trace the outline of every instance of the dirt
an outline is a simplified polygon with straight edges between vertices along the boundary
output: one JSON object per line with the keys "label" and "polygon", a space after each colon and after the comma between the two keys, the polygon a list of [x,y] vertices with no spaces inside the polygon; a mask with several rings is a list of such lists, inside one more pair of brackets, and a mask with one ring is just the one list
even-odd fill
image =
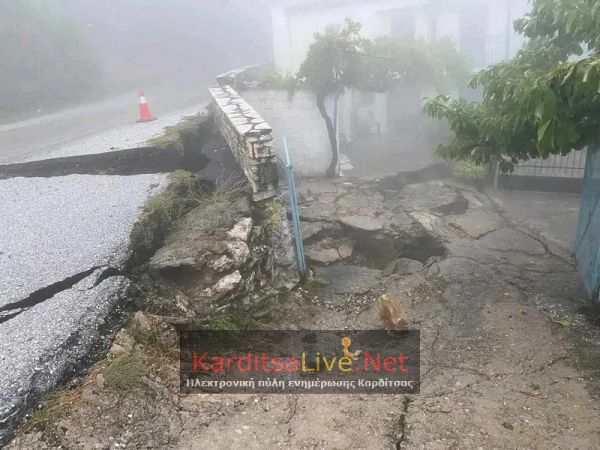
{"label": "dirt", "polygon": [[[394,229],[397,237],[404,230],[416,230],[418,236],[429,236],[445,248],[443,254],[424,255],[409,273],[388,271],[385,277],[381,268],[361,266],[361,257],[324,263],[316,269],[318,279],[283,296],[274,296],[272,313],[257,319],[246,313],[242,321],[246,327],[258,325],[283,329],[383,329],[377,300],[383,293],[399,300],[410,327],[421,330],[421,393],[417,395],[179,395],[175,325],[170,318],[139,313],[119,339],[107,359],[91,369],[88,375],[61,394],[66,407],[51,420],[41,421],[35,413],[8,448],[222,448],[377,449],[530,448],[600,448],[600,331],[595,313],[590,311],[573,264],[532,232],[513,226],[491,200],[479,192],[446,180],[437,185],[444,198],[458,194],[463,201],[459,209],[441,210],[433,201],[410,212],[403,209],[403,194],[401,185],[388,190],[373,209],[371,200],[379,195],[373,186],[304,181],[299,188],[304,192],[304,223],[326,222],[325,231],[311,230],[316,239],[349,239],[342,226],[327,219],[323,205],[328,205],[335,216],[345,201],[355,200],[364,232],[373,217],[404,225]],[[481,233],[466,217],[483,221],[489,229]],[[114,376],[116,359],[119,367],[138,368],[120,372],[126,381]],[[400,245],[393,257],[407,258]],[[58,405],[55,398],[39,410]]]}

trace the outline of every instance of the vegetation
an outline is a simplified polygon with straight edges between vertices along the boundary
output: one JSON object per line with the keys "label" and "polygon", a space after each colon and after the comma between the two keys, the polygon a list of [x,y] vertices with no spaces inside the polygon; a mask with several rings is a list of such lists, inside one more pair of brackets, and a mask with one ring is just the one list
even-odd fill
{"label": "vegetation", "polygon": [[40,407],[33,411],[30,418],[23,424],[22,429],[26,432],[37,430],[51,434],[52,427],[71,412],[76,403],[80,401],[81,387],[75,389],[63,390],[59,390],[50,394],[46,395],[45,399],[41,402]]}
{"label": "vegetation", "polygon": [[186,212],[197,206],[207,206],[213,204],[230,202],[240,197],[247,189],[247,182],[238,172],[217,179],[212,189],[203,188],[197,177],[190,172],[182,170],[176,170],[169,175],[169,186],[163,191],[149,198],[146,204],[146,214],[159,216],[163,222],[171,225],[177,223]]}
{"label": "vegetation", "polygon": [[234,201],[242,196],[248,190],[248,185],[244,176],[240,172],[235,172],[226,176],[221,176],[216,179],[214,187],[210,192],[193,190],[191,192],[193,201],[200,206],[207,206],[213,204],[228,203]]}
{"label": "vegetation", "polygon": [[467,77],[468,67],[466,59],[459,54],[451,43],[447,41],[430,44],[421,41],[393,38],[381,38],[370,40],[360,36],[361,24],[347,19],[344,27],[340,31],[330,27],[323,33],[317,33],[306,58],[301,67],[298,76],[300,82],[310,87],[316,92],[318,108],[326,123],[333,157],[327,172],[328,176],[333,177],[337,166],[337,140],[333,121],[326,108],[325,101],[328,95],[340,95],[347,89],[352,88],[365,91],[384,92],[396,84],[410,85],[416,88],[434,87],[443,91],[449,85]]}
{"label": "vegetation", "polygon": [[0,117],[83,99],[98,88],[102,76],[100,67],[87,44],[84,30],[60,11],[59,2],[52,2],[48,0],[20,1],[10,0],[0,0],[0,74],[2,72]]}
{"label": "vegetation", "polygon": [[201,125],[204,121],[201,115],[193,115],[185,118],[176,125],[165,127],[164,131],[161,135],[151,139],[147,142],[149,146],[161,149],[171,150],[184,156],[187,140],[199,142],[202,138],[202,134]]}
{"label": "vegetation", "polygon": [[596,141],[600,124],[600,34],[600,2],[593,0],[534,0],[531,13],[514,23],[515,29],[529,39],[524,47],[513,59],[493,66],[475,75],[470,83],[471,87],[483,89],[483,102],[469,103],[441,95],[427,103],[426,110],[431,116],[447,120],[453,134],[450,141],[440,146],[439,151],[442,156],[459,160],[470,160],[477,164],[485,164],[497,160],[502,171],[511,171],[518,161],[558,154],[567,154],[573,149],[580,149]]}
{"label": "vegetation", "polygon": [[110,388],[121,391],[130,391],[140,387],[141,380],[145,372],[144,365],[140,358],[131,354],[123,354],[109,361],[103,373],[106,384]]}

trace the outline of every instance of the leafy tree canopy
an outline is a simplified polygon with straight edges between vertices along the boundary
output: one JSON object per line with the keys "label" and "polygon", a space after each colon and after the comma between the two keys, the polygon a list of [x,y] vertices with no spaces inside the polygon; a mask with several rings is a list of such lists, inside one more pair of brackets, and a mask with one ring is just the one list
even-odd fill
{"label": "leafy tree canopy", "polygon": [[569,153],[573,149],[580,149],[597,140],[600,121],[600,2],[593,0],[534,0],[531,12],[515,23],[515,29],[529,39],[524,47],[513,59],[490,67],[475,75],[470,82],[472,88],[482,87],[484,100],[480,103],[469,103],[441,95],[426,103],[426,110],[431,116],[447,120],[453,133],[449,142],[440,146],[439,151],[445,157],[485,164],[497,158],[503,171],[510,171],[519,160]]}
{"label": "leafy tree canopy", "polygon": [[450,87],[467,79],[469,71],[468,59],[458,53],[450,41],[430,43],[408,39],[383,37],[372,40],[365,38],[360,34],[361,24],[348,18],[341,29],[330,27],[323,33],[317,33],[305,60],[301,66],[297,77],[299,82],[313,89],[317,94],[317,105],[327,125],[333,157],[328,172],[328,176],[334,176],[337,163],[337,142],[332,120],[325,106],[325,98],[332,93],[343,93],[345,89],[355,89],[373,92],[384,92],[398,84],[427,88],[433,87],[442,92]]}

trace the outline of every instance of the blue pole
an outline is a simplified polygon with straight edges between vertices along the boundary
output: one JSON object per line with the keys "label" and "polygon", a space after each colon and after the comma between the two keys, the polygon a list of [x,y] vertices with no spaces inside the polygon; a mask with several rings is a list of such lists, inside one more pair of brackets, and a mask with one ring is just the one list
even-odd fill
{"label": "blue pole", "polygon": [[285,166],[288,180],[290,201],[292,217],[294,228],[296,250],[300,275],[303,280],[307,277],[307,269],[301,233],[301,229],[295,181],[291,159],[288,147],[287,138],[284,137],[283,140],[286,159],[286,163]]}

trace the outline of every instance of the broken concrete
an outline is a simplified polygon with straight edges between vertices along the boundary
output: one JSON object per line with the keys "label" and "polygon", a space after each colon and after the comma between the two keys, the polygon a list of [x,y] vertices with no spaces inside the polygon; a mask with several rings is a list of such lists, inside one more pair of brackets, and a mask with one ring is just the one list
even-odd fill
{"label": "broken concrete", "polygon": [[394,197],[388,201],[368,183],[330,182],[328,186],[322,181],[315,183],[299,183],[299,190],[302,200],[300,212],[308,257],[316,263],[328,263],[351,259],[381,269],[385,268],[390,262],[399,257],[412,258],[425,263],[429,257],[444,255],[443,243],[428,229],[408,213],[409,208],[403,207],[403,197]]}

